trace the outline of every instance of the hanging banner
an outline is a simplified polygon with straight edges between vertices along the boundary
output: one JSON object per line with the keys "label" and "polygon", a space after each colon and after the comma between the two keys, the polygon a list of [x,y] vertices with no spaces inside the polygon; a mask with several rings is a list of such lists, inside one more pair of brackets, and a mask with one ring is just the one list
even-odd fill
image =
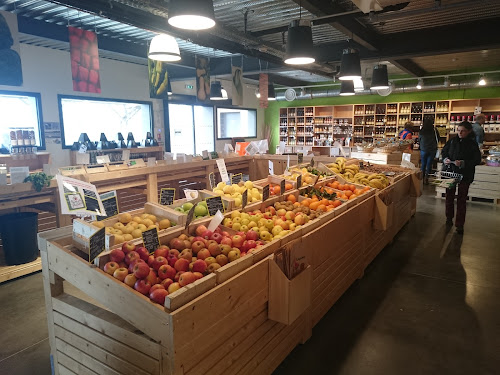
{"label": "hanging banner", "polygon": [[99,69],[99,62],[97,36],[94,32],[73,27],[68,27],[70,47],[71,67],[74,91],[96,93],[101,93]]}
{"label": "hanging banner", "polygon": [[238,67],[232,66],[232,104],[236,106],[242,106],[243,104],[243,73],[242,68]]}
{"label": "hanging banner", "polygon": [[167,65],[165,62],[148,59],[149,86],[150,94],[150,98],[163,99],[168,98],[168,78]]}
{"label": "hanging banner", "polygon": [[266,74],[261,74],[263,73],[259,74],[259,79],[260,107],[263,108],[267,108],[268,106],[268,75]]}
{"label": "hanging banner", "polygon": [[93,215],[106,216],[106,212],[100,197],[95,186],[89,183],[83,181],[60,175],[56,176],[58,185],[59,195],[61,206],[61,213],[64,214],[88,216]]}
{"label": "hanging banner", "polygon": [[206,58],[196,56],[195,64],[196,66],[196,81],[197,99],[200,101],[204,101],[209,100],[210,96],[210,71],[209,60]]}
{"label": "hanging banner", "polygon": [[0,11],[0,85],[16,86],[20,86],[23,84],[23,80],[19,44],[19,39],[17,15],[6,11]]}

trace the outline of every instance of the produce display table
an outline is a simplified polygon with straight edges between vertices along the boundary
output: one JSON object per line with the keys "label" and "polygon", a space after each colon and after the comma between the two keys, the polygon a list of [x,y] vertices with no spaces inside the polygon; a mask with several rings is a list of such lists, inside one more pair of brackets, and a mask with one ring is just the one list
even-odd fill
{"label": "produce display table", "polygon": [[39,152],[32,154],[27,154],[13,155],[9,154],[7,155],[0,154],[0,164],[6,164],[8,169],[12,167],[29,167],[31,172],[37,170],[42,170],[44,164],[50,164],[51,156],[49,152]]}
{"label": "produce display table", "polygon": [[[308,223],[298,231],[265,245],[259,256],[255,253],[246,267],[173,311],[152,302],[95,266],[87,262],[73,245],[71,226],[39,234],[51,350],[55,374],[85,373],[112,374],[270,374],[298,344],[306,341],[312,333],[312,328],[356,279],[362,276],[365,268],[410,218],[419,191],[413,185],[413,173],[405,173],[403,177],[396,180],[387,188],[356,202],[349,208],[338,213],[332,212]],[[276,306],[276,298],[286,293],[276,293],[273,252],[285,246],[302,246],[307,249],[308,268],[299,277],[311,269],[312,276],[303,287],[287,290],[286,294],[295,301],[294,309],[303,301],[303,312],[285,323],[276,322],[275,310],[271,313],[270,306]],[[73,296],[65,289],[65,280],[87,295],[84,299]],[[281,311],[291,313],[292,304],[279,306]]]}
{"label": "produce display table", "polygon": [[[370,163],[374,164],[397,165],[401,164],[403,152],[399,151],[396,151],[389,154],[379,153],[374,153],[356,152],[351,152],[351,157],[357,159],[363,160]],[[411,159],[410,161],[417,166],[420,160],[420,155],[418,151],[405,152],[411,154]]]}

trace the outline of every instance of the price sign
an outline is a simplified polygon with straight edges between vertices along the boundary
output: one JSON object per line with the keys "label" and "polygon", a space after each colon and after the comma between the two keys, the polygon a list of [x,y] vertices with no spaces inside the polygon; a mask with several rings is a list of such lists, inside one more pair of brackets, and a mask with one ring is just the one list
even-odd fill
{"label": "price sign", "polygon": [[212,171],[209,175],[209,181],[211,190],[215,189],[216,186],[215,175]]}
{"label": "price sign", "polygon": [[231,183],[233,184],[237,184],[241,181],[242,181],[243,176],[242,173],[237,173],[239,174],[233,174],[231,178]]}
{"label": "price sign", "polygon": [[298,156],[298,164],[302,164],[303,162],[303,155],[304,157],[303,153],[299,153],[297,154]]}
{"label": "price sign", "polygon": [[143,243],[145,248],[147,249],[150,254],[154,252],[160,245],[157,228],[152,228],[152,229],[144,231],[142,234]]}
{"label": "price sign", "polygon": [[162,188],[160,192],[160,196],[159,203],[162,205],[172,205],[175,199],[175,188]]}
{"label": "price sign", "polygon": [[185,229],[187,230],[190,224],[193,220],[194,216],[194,212],[196,207],[196,205],[193,205],[193,206],[190,210],[187,215],[187,221],[186,219]]}
{"label": "price sign", "polygon": [[242,195],[242,209],[245,208],[248,202],[248,189],[244,191]]}
{"label": "price sign", "polygon": [[225,212],[223,201],[221,196],[217,196],[215,197],[207,198],[205,199],[209,213],[210,217],[214,215],[219,211],[223,213]]}
{"label": "price sign", "polygon": [[229,183],[230,181],[224,159],[217,159],[216,162],[217,165],[221,176],[222,181],[226,183]]}
{"label": "price sign", "polygon": [[315,164],[314,159],[315,158],[311,158],[310,165],[312,167],[314,167]]}
{"label": "price sign", "polygon": [[274,175],[274,164],[270,159],[268,162],[268,169],[269,175]]}
{"label": "price sign", "polygon": [[359,168],[362,169],[364,168],[363,161],[360,161],[359,164]]}
{"label": "price sign", "polygon": [[89,239],[89,262],[92,263],[97,256],[105,250],[105,228],[101,228],[101,229],[94,233]]}
{"label": "price sign", "polygon": [[282,196],[285,192],[286,183],[284,179],[280,182],[280,190]]}
{"label": "price sign", "polygon": [[97,221],[101,221],[119,214],[119,211],[116,191],[112,191],[106,193],[100,194],[100,197],[104,208],[106,213],[106,216],[99,216],[97,217]]}
{"label": "price sign", "polygon": [[297,178],[297,188],[301,188],[302,186],[302,174],[300,174]]}
{"label": "price sign", "polygon": [[270,188],[269,184],[263,187],[262,197],[263,196],[262,200],[265,201],[269,198],[270,194]]}

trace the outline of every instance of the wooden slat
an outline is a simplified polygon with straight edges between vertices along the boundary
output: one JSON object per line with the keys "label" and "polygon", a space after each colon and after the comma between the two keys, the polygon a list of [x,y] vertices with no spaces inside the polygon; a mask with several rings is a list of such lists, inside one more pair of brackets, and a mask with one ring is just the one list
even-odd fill
{"label": "wooden slat", "polygon": [[100,374],[93,371],[86,367],[82,364],[76,361],[75,360],[64,353],[63,352],[57,351],[57,356],[59,360],[58,364],[63,366],[67,368],[74,373],[80,375],[100,375]]}
{"label": "wooden slat", "polygon": [[0,283],[20,277],[26,275],[42,270],[41,258],[39,256],[35,261],[28,263],[16,266],[0,266]]}
{"label": "wooden slat", "polygon": [[79,375],[74,372],[70,370],[64,366],[60,364],[58,366],[59,375]]}

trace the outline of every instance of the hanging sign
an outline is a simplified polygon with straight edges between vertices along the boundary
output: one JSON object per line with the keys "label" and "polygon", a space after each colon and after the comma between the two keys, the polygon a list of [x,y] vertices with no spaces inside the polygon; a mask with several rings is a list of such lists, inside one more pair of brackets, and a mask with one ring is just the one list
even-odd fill
{"label": "hanging sign", "polygon": [[215,197],[207,198],[205,199],[209,213],[210,217],[214,215],[219,211],[223,213],[225,212],[223,201],[221,196],[217,196]]}
{"label": "hanging sign", "polygon": [[161,188],[160,195],[159,203],[162,205],[171,205],[174,203],[175,197],[175,188]]}
{"label": "hanging sign", "polygon": [[298,164],[302,164],[303,162],[303,158],[304,154],[302,153],[298,153]]}
{"label": "hanging sign", "polygon": [[119,214],[118,199],[116,192],[117,191],[111,191],[99,195],[106,213],[106,216],[99,216],[97,217],[97,221],[101,221],[111,217],[113,217]]}
{"label": "hanging sign", "polygon": [[160,245],[157,228],[153,228],[142,232],[142,237],[144,246],[148,251],[150,254],[154,252]]}
{"label": "hanging sign", "polygon": [[106,216],[106,213],[103,204],[95,186],[89,183],[83,181],[60,175],[56,176],[58,186],[59,196],[61,204],[61,213],[64,214],[89,216],[90,215]]}
{"label": "hanging sign", "polygon": [[230,181],[227,171],[227,170],[224,159],[216,159],[216,161],[222,181],[229,185]]}

